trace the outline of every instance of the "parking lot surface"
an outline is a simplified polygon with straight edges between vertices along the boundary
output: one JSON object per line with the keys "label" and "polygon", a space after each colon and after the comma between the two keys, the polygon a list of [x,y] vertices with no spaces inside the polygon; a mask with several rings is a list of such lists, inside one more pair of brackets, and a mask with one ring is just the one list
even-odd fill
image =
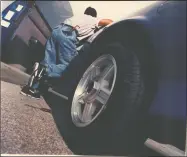
{"label": "parking lot surface", "polygon": [[[19,77],[23,79],[25,78],[17,73],[11,73],[10,69],[6,69],[1,67],[1,154],[36,154],[41,155],[39,154],[67,155],[72,153],[68,148],[64,142],[63,139],[59,133],[52,116],[50,109],[43,99],[40,100],[36,100],[23,96],[19,94],[20,90],[20,85],[11,84],[16,80],[16,84],[19,84]],[[7,77],[11,75],[13,77]]]}

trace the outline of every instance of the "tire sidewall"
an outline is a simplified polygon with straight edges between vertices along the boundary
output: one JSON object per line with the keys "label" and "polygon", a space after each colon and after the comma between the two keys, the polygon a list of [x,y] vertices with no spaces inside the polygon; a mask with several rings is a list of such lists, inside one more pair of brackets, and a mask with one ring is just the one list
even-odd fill
{"label": "tire sidewall", "polygon": [[[66,129],[62,129],[62,135],[69,146],[75,149],[74,145],[72,141],[80,141],[82,142],[75,146],[77,150],[81,149],[86,150],[85,145],[89,147],[90,144],[95,147],[95,150],[98,150],[98,143],[105,145],[106,143],[114,141],[122,141],[129,142],[126,139],[128,135],[130,137],[131,128],[130,126],[133,120],[133,115],[137,113],[138,109],[141,105],[141,101],[138,97],[142,97],[143,93],[140,88],[137,92],[137,97],[132,99],[138,99],[132,104],[129,100],[129,90],[130,86],[129,83],[125,82],[125,74],[128,73],[129,68],[131,60],[135,57],[135,54],[126,48],[125,48],[118,43],[114,43],[110,44],[99,50],[94,48],[90,53],[77,69],[74,73],[74,84],[70,88],[72,89],[69,95],[68,105],[66,105],[64,109],[65,109],[64,116],[66,116],[64,123],[66,123]],[[95,120],[89,125],[85,127],[81,128],[75,126],[72,121],[71,114],[71,109],[72,101],[76,87],[77,87],[78,83],[86,70],[97,58],[106,54],[110,54],[115,58],[117,66],[117,75],[115,85],[111,95],[108,101],[106,110]],[[140,87],[142,85],[137,85]],[[122,136],[126,134],[127,136]]]}

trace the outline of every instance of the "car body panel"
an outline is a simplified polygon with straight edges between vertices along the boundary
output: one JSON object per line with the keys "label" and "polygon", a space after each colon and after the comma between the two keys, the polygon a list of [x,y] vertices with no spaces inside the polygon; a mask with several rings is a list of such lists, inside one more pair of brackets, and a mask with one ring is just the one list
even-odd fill
{"label": "car body panel", "polygon": [[[7,43],[10,39],[15,31],[19,24],[22,19],[20,20],[19,20],[23,14],[24,15],[28,10],[28,5],[27,3],[23,1],[24,2],[14,1],[16,2],[13,1],[6,3],[5,2],[3,6],[4,6],[1,11],[1,16],[3,21],[4,20],[8,22],[10,22],[10,24],[8,28],[4,27],[1,27],[2,34],[0,35],[2,36],[1,41],[1,45],[3,45]],[[10,20],[6,20],[5,18],[6,14],[10,11],[13,11],[15,13],[11,19]],[[19,4],[23,6],[23,9],[20,11],[19,12],[17,11],[16,10],[17,5],[19,5]],[[18,22],[15,22],[16,21]]]}
{"label": "car body panel", "polygon": [[[186,8],[185,2],[159,2],[152,5],[145,11],[141,13],[136,13],[140,15],[138,16],[134,15],[134,16],[121,20],[110,25],[101,30],[88,39],[88,42],[92,43],[97,42],[97,38],[107,35],[105,33],[111,34],[110,28],[115,27],[117,25],[125,25],[130,22],[138,25],[142,25],[151,38],[151,42],[153,43],[153,47],[154,51],[149,53],[155,53],[157,60],[158,71],[159,79],[159,86],[160,92],[158,91],[157,95],[154,101],[150,112],[154,113],[162,114],[166,114],[169,116],[174,116],[184,118],[186,117],[186,99],[185,101],[186,93],[186,35],[186,16],[185,12]],[[165,6],[170,5],[172,6]]]}
{"label": "car body panel", "polygon": [[[133,25],[138,27],[142,29],[144,33],[149,35],[149,42],[151,46],[152,51],[148,52],[154,57],[154,62],[156,67],[154,72],[155,72],[157,79],[157,90],[152,101],[151,106],[149,111],[150,117],[150,126],[149,130],[150,134],[149,136],[154,139],[163,143],[169,143],[183,150],[184,150],[185,146],[186,130],[186,92],[186,1],[161,1],[151,5],[143,10],[133,14],[132,16],[116,22],[110,25],[103,29],[99,32],[91,37],[88,41],[96,47],[103,41],[109,38],[114,38],[114,34],[118,34],[120,36],[124,30],[122,29],[132,29],[127,27],[129,23],[133,23]],[[152,58],[147,58],[150,60]]]}

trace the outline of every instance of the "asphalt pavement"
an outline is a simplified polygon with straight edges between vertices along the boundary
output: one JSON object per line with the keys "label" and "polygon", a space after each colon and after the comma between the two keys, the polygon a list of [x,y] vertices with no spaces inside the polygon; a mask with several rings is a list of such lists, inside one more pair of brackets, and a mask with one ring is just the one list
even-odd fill
{"label": "asphalt pavement", "polygon": [[51,114],[51,110],[50,109],[43,99],[39,100],[32,99],[24,96],[20,95],[20,84],[25,84],[29,76],[21,72],[17,72],[13,69],[7,65],[1,64],[1,154],[36,154],[40,155],[44,154],[53,155],[67,155],[72,153],[68,148],[62,138],[58,130]]}

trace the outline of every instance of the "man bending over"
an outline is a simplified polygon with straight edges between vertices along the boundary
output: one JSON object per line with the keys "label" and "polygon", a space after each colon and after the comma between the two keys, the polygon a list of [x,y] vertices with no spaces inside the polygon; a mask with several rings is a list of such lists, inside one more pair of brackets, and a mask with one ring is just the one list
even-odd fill
{"label": "man bending over", "polygon": [[61,76],[63,72],[72,60],[78,53],[77,54],[76,45],[78,44],[79,40],[81,40],[93,34],[95,29],[100,26],[105,26],[109,24],[114,21],[107,19],[98,19],[96,10],[94,8],[88,7],[82,16],[74,16],[68,19],[67,19],[62,23],[53,29],[52,32],[51,36],[47,41],[45,49],[45,55],[44,59],[40,64],[38,63],[35,64],[33,74],[30,79],[27,85],[22,88],[21,93],[21,94],[33,97],[34,98],[40,98],[40,93],[38,89],[40,79],[45,76],[50,77],[59,77]]}

